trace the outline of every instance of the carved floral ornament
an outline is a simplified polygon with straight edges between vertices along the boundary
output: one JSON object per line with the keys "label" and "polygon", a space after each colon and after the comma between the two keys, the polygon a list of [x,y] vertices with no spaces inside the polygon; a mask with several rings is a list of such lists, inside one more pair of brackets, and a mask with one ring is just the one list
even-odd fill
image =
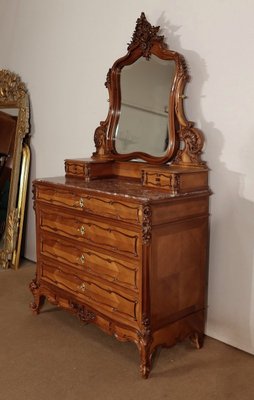
{"label": "carved floral ornament", "polygon": [[128,45],[128,50],[135,46],[140,46],[144,57],[149,60],[151,55],[151,48],[154,42],[154,41],[163,42],[165,48],[167,47],[164,41],[164,35],[157,35],[160,28],[159,26],[155,27],[150,24],[147,20],[144,13],[142,11],[140,18],[137,19],[136,25],[131,41]]}
{"label": "carved floral ornament", "polygon": [[27,90],[24,83],[23,83],[18,75],[7,70],[0,70],[0,102],[4,101],[5,102],[13,102],[17,103],[22,99],[24,98],[27,93]]}
{"label": "carved floral ornament", "polygon": [[148,245],[150,244],[152,232],[152,224],[151,220],[152,214],[151,206],[149,204],[145,204],[143,208],[143,213],[142,232],[142,238],[143,244]]}
{"label": "carved floral ornament", "polygon": [[19,109],[19,114],[17,128],[17,133],[21,140],[26,136],[29,130],[29,114],[28,93],[27,89],[24,83],[22,82],[20,76],[8,70],[0,70],[0,105],[6,107],[13,107]]}

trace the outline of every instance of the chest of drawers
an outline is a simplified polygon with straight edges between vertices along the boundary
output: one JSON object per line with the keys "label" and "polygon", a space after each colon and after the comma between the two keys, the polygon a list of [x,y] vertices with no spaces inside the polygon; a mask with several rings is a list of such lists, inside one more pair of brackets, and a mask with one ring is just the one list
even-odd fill
{"label": "chest of drawers", "polygon": [[56,305],[73,313],[86,323],[92,322],[108,333],[114,335],[117,339],[136,343],[140,353],[140,368],[142,376],[147,377],[150,371],[152,354],[159,345],[169,347],[189,336],[197,346],[201,346],[204,327],[206,269],[206,256],[208,220],[208,190],[176,196],[162,190],[153,190],[127,179],[106,179],[87,182],[73,178],[53,178],[46,180],[37,180],[34,184],[34,196],[36,215],[37,245],[37,270],[36,277],[30,285],[34,298],[31,309],[38,314],[45,299]]}
{"label": "chest of drawers", "polygon": [[147,21],[145,14],[141,13],[125,55],[116,60],[108,71],[105,84],[108,90],[109,107],[106,119],[99,124],[94,133],[95,151],[89,159],[65,159],[65,177],[34,181],[34,195],[36,215],[37,253],[37,267],[36,278],[29,284],[34,297],[31,309],[38,314],[45,299],[58,306],[75,314],[86,323],[92,322],[107,333],[115,336],[118,340],[135,342],[139,350],[141,375],[146,378],[150,373],[152,355],[159,346],[169,347],[189,336],[197,348],[202,347],[206,305],[208,230],[208,167],[201,157],[205,136],[185,117],[183,100],[185,83],[189,80],[188,68],[183,56],[175,51],[169,50],[163,36],[159,34],[159,27],[153,26]]}

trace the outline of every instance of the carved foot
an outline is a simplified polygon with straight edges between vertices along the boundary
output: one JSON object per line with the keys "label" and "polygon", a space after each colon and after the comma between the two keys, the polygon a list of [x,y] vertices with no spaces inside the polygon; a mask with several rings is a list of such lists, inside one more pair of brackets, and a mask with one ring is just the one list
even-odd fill
{"label": "carved foot", "polygon": [[152,362],[152,355],[150,352],[150,346],[143,343],[139,343],[140,359],[140,371],[142,378],[147,379],[151,370]]}
{"label": "carved foot", "polygon": [[140,371],[142,378],[147,379],[149,375],[151,370],[152,360],[152,353],[151,355],[148,348],[143,348],[145,349],[141,349],[140,356],[141,360],[140,367]]}
{"label": "carved foot", "polygon": [[39,296],[35,301],[30,303],[30,307],[34,315],[35,314],[39,314],[40,310],[42,307],[45,301],[45,296]]}
{"label": "carved foot", "polygon": [[194,345],[196,349],[201,349],[203,347],[204,335],[203,333],[198,333],[197,332],[193,333],[190,337],[190,340],[193,345]]}
{"label": "carved foot", "polygon": [[39,290],[39,285],[36,281],[36,279],[33,279],[29,285],[29,287],[34,297],[34,302],[30,303],[30,307],[33,313],[35,314],[39,314],[40,310],[43,305],[45,301],[45,297],[44,295],[40,295]]}
{"label": "carved foot", "polygon": [[147,379],[149,375],[151,369],[151,365],[148,365],[144,363],[141,363],[140,366],[140,371],[142,378]]}
{"label": "carved foot", "polygon": [[146,314],[142,314],[142,328],[140,332],[138,332],[139,340],[136,344],[137,344],[139,350],[140,356],[140,372],[142,377],[146,379],[148,378],[151,368],[151,363],[152,355],[150,351],[150,350],[152,339],[151,331],[150,326],[150,321]]}

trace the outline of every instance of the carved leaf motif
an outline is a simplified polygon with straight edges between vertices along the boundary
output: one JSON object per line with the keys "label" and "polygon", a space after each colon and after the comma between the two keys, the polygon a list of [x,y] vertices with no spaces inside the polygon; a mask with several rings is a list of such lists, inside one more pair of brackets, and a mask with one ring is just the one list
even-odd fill
{"label": "carved leaf motif", "polygon": [[105,141],[105,135],[106,133],[102,126],[101,126],[95,130],[94,140],[97,151],[98,150],[104,145]]}
{"label": "carved leaf motif", "polygon": [[178,54],[179,73],[179,79],[186,79],[184,80],[188,81],[190,80],[190,76],[188,72],[188,67],[185,58],[180,54]]}
{"label": "carved leaf motif", "polygon": [[0,100],[2,101],[17,102],[22,98],[24,97],[27,92],[27,90],[24,84],[21,80],[19,76],[7,70],[0,70]]}
{"label": "carved leaf motif", "polygon": [[22,106],[19,110],[19,119],[18,130],[18,134],[21,140],[23,140],[29,130],[29,122],[28,124],[29,116],[29,111],[28,107],[24,108]]}
{"label": "carved leaf motif", "polygon": [[29,287],[32,293],[37,290],[39,289],[39,284],[37,282],[36,278],[35,278],[30,282]]}
{"label": "carved leaf motif", "polygon": [[109,87],[111,83],[111,74],[112,68],[110,68],[108,72],[106,77],[106,81],[105,84],[106,88],[110,88]]}
{"label": "carved leaf motif", "polygon": [[142,239],[144,244],[148,244],[150,243],[152,231],[151,220],[152,213],[150,205],[149,206],[148,204],[143,207],[143,214],[142,233]]}
{"label": "carved leaf motif", "polygon": [[139,338],[143,345],[147,346],[151,341],[152,340],[151,333],[150,320],[145,313],[144,315],[143,313],[141,322],[142,328],[140,332],[138,332],[138,334]]}
{"label": "carved leaf motif", "polygon": [[[128,51],[134,46],[139,45],[142,51],[143,55],[147,59],[149,59],[151,55],[151,47],[155,41],[159,42],[163,42],[164,36],[157,35],[160,28],[159,26],[155,27],[150,24],[147,20],[144,13],[142,11],[140,18],[137,19],[136,26],[131,41],[128,45]],[[165,48],[167,46],[163,43]]]}
{"label": "carved leaf motif", "polygon": [[93,154],[94,157],[102,157],[102,158],[108,155],[109,153],[107,147],[107,142],[106,138],[107,134],[108,122],[107,120],[105,121],[100,122],[100,126],[96,128],[94,135],[94,141],[96,149],[96,152],[94,153]]}
{"label": "carved leaf motif", "polygon": [[94,313],[91,311],[90,311],[83,306],[73,302],[71,302],[70,305],[72,310],[79,318],[82,322],[88,323],[93,321],[96,317],[95,313]]}
{"label": "carved leaf motif", "polygon": [[19,209],[15,208],[9,214],[8,220],[6,228],[6,249],[10,254],[14,250],[16,242],[17,235],[18,229],[18,225],[19,219],[18,214],[18,210]]}

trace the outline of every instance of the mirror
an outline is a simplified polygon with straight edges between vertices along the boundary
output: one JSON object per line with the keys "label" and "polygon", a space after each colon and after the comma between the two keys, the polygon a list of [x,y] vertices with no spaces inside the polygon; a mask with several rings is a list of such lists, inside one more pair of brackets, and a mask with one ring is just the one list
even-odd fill
{"label": "mirror", "polygon": [[2,268],[6,269],[10,267],[17,269],[19,264],[23,225],[30,158],[30,149],[26,142],[29,129],[29,109],[27,89],[24,84],[17,75],[7,70],[0,70],[0,264]]}
{"label": "mirror", "polygon": [[160,27],[152,26],[147,20],[143,12],[136,22],[135,29],[126,55],[118,59],[109,70],[105,84],[109,93],[109,110],[106,120],[101,122],[99,127],[95,130],[94,139],[96,150],[93,154],[93,159],[117,161],[141,160],[153,164],[169,163],[173,165],[198,166],[202,164],[201,156],[204,139],[202,133],[195,128],[193,123],[186,119],[183,108],[184,90],[185,85],[189,78],[186,64],[183,56],[175,51],[169,50],[163,36],[158,34]]}
{"label": "mirror", "polygon": [[138,151],[147,153],[157,157],[163,156],[167,150],[168,146],[168,111],[170,107],[170,93],[172,88],[175,72],[175,62],[171,60],[162,60],[156,56],[152,55],[148,60],[143,57],[139,59],[130,66],[126,66],[122,69],[120,78],[121,96],[121,104],[119,122],[114,136],[115,144],[115,149],[118,154],[126,154]]}

